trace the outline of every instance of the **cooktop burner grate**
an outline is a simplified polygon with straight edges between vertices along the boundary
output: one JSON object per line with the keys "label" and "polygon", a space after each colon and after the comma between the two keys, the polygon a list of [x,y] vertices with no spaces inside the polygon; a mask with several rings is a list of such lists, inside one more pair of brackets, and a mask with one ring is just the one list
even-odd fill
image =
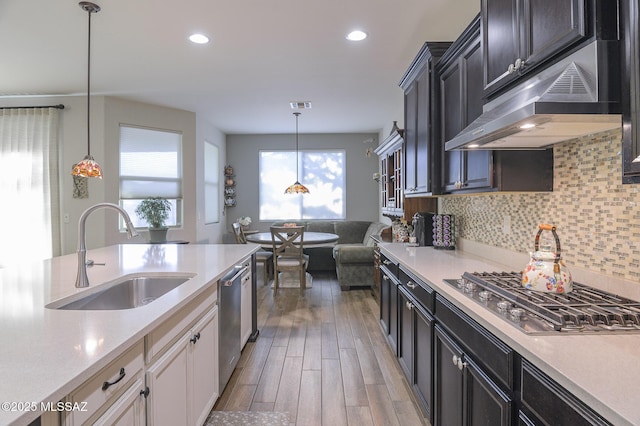
{"label": "cooktop burner grate", "polygon": [[604,332],[609,331],[640,332],[640,302],[629,299],[581,284],[573,282],[573,292],[562,294],[538,292],[521,287],[521,274],[517,272],[468,272],[463,274],[462,280],[444,280],[450,284],[456,286],[470,297],[495,312],[501,315],[527,333],[540,333],[553,330],[560,331]]}

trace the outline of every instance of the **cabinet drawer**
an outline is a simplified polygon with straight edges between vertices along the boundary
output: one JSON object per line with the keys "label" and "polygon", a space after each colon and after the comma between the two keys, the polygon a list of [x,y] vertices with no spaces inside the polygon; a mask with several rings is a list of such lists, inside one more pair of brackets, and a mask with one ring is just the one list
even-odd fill
{"label": "cabinet drawer", "polygon": [[433,314],[435,306],[435,291],[421,280],[415,277],[411,272],[407,271],[400,265],[400,280],[402,287],[410,293],[417,301],[421,303],[424,309],[429,313]]}
{"label": "cabinet drawer", "polygon": [[388,257],[383,253],[381,253],[380,256],[380,262],[381,266],[385,268],[387,273],[398,279],[399,273],[399,266],[398,262],[397,262],[392,259]]}
{"label": "cabinet drawer", "polygon": [[66,425],[78,425],[82,424],[95,414],[101,411],[104,405],[123,391],[133,379],[141,380],[144,363],[144,351],[143,340],[140,341],[67,397],[67,402],[76,403],[86,407],[86,411],[76,410],[66,413]]}
{"label": "cabinet drawer", "polygon": [[212,306],[217,303],[217,285],[212,285],[194,300],[155,329],[146,336],[147,351],[146,356],[147,363],[149,363],[154,359],[167,347],[174,341],[178,339],[184,332],[188,328]]}
{"label": "cabinet drawer", "polygon": [[513,389],[514,379],[514,369],[516,354],[512,349],[494,336],[442,296],[436,294],[435,315],[437,320],[464,345],[465,351],[474,355],[474,359],[496,379],[509,389]]}
{"label": "cabinet drawer", "polygon": [[523,358],[521,376],[521,398],[523,406],[539,418],[542,422],[533,422],[554,425],[564,424],[569,425],[611,425],[609,423],[570,393],[525,359]]}

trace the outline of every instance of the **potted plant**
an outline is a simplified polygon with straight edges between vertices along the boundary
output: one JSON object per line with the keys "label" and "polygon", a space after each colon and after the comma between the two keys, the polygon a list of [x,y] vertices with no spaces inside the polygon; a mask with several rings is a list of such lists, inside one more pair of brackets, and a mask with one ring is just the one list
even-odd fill
{"label": "potted plant", "polygon": [[135,212],[139,218],[147,222],[149,226],[149,239],[150,243],[161,243],[166,242],[166,237],[168,228],[164,226],[164,222],[168,217],[171,210],[171,205],[168,200],[160,197],[151,197],[143,200],[135,210]]}
{"label": "potted plant", "polygon": [[241,225],[243,230],[248,230],[250,225],[252,222],[251,218],[247,216],[242,216],[237,219],[237,222]]}

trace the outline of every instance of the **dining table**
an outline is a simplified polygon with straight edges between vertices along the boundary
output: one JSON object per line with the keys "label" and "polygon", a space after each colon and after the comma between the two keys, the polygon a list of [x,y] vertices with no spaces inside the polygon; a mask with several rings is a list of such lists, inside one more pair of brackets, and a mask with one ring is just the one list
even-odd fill
{"label": "dining table", "polygon": [[[332,246],[339,240],[339,235],[331,233],[319,232],[305,231],[303,237],[303,247],[314,246]],[[266,248],[272,248],[273,246],[271,232],[260,232],[246,235],[246,241],[256,243]],[[293,272],[280,272],[279,284],[279,288],[296,287],[300,286],[299,281],[298,274]],[[313,278],[310,273],[306,272],[306,287],[310,289]]]}
{"label": "dining table", "polygon": [[[331,245],[338,241],[339,237],[337,234],[321,232],[317,232],[305,231],[303,245],[308,246]],[[270,247],[272,244],[271,232],[260,232],[246,235],[247,241]]]}

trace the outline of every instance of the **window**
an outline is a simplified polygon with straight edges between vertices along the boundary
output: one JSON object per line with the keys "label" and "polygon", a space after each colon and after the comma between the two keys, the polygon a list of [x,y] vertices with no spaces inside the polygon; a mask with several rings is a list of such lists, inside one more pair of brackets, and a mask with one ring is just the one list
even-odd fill
{"label": "window", "polygon": [[205,212],[205,223],[207,224],[219,222],[219,180],[220,176],[219,163],[219,150],[217,146],[205,141],[204,146],[204,190]]}
{"label": "window", "polygon": [[171,226],[181,226],[182,210],[182,138],[181,133],[132,127],[128,126],[120,126],[120,203],[130,216],[135,227],[147,227],[147,223],[139,219],[135,213],[135,209],[144,198],[151,197],[165,197],[172,205],[170,216],[164,225]]}
{"label": "window", "polygon": [[260,220],[345,219],[345,178],[344,173],[345,153],[342,149],[334,151],[298,151],[299,180],[311,191],[307,194],[284,194],[284,190],[296,180],[296,151],[261,151],[259,165],[260,180],[259,184]]}

